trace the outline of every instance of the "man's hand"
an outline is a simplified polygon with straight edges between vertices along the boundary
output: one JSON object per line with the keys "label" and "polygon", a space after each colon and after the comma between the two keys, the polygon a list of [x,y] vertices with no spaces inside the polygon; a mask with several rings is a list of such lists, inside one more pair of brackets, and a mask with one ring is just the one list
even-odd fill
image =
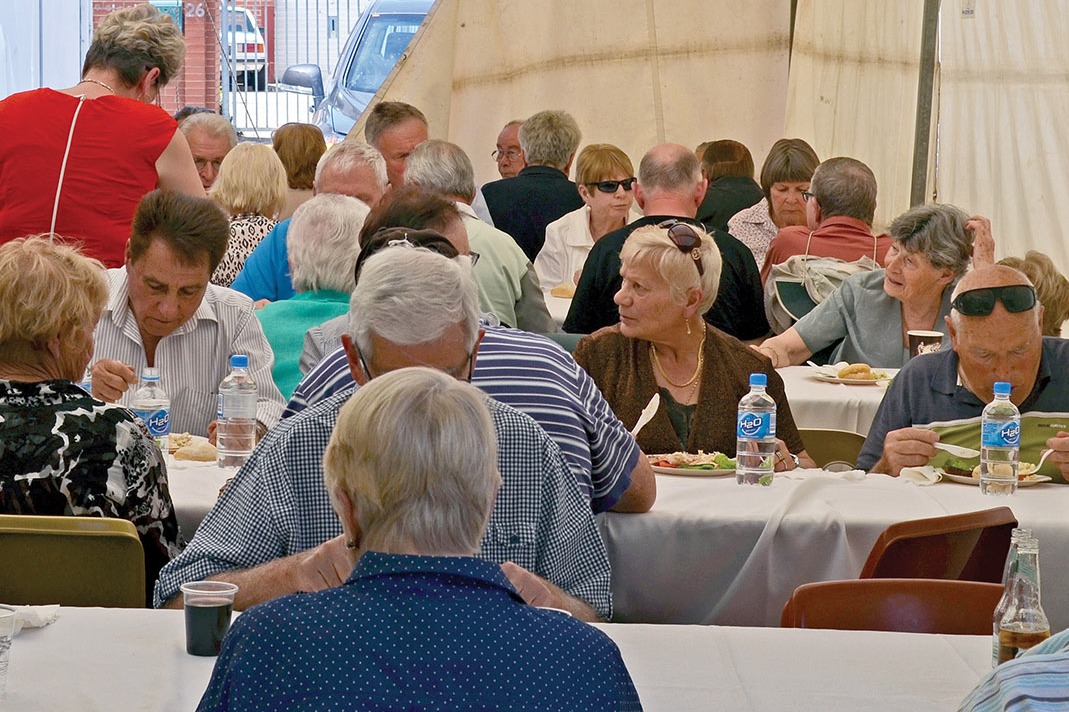
{"label": "man's hand", "polygon": [[111,359],[102,359],[93,364],[91,377],[93,397],[106,402],[113,403],[119,400],[131,385],[138,383],[138,377],[132,367],[119,361]]}
{"label": "man's hand", "polygon": [[923,467],[937,453],[933,443],[939,442],[939,435],[932,430],[910,427],[888,432],[885,438],[882,457],[870,471],[887,474],[897,477],[904,467]]}
{"label": "man's hand", "polygon": [[327,541],[316,547],[294,555],[290,574],[294,591],[314,592],[336,587],[344,583],[352,572],[354,562],[351,557],[352,551],[346,547],[347,538],[344,534]]}
{"label": "man's hand", "polygon": [[1069,482],[1069,433],[1064,431],[1060,431],[1057,436],[1051,438],[1046,441],[1046,446],[1054,451],[1047,459],[1057,465],[1063,477]]}
{"label": "man's hand", "polygon": [[502,570],[519,594],[530,605],[540,607],[564,608],[562,603],[550,588],[544,580],[513,562],[508,561],[501,564]]}
{"label": "man's hand", "polygon": [[213,445],[217,445],[217,438],[218,420],[212,420],[208,426],[207,436],[209,443]]}

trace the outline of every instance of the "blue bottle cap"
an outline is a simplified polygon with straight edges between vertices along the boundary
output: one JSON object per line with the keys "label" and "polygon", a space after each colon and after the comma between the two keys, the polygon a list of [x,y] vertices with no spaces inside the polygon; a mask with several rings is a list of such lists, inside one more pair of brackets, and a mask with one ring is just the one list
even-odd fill
{"label": "blue bottle cap", "polygon": [[248,368],[248,356],[245,354],[235,354],[231,356],[230,362],[231,368]]}
{"label": "blue bottle cap", "polygon": [[767,375],[764,373],[752,373],[749,378],[749,385],[753,387],[757,386],[762,387],[767,387]]}
{"label": "blue bottle cap", "polygon": [[1005,395],[1007,396],[1011,394],[1012,388],[1011,384],[1007,382],[998,381],[994,383],[993,392],[996,395]]}

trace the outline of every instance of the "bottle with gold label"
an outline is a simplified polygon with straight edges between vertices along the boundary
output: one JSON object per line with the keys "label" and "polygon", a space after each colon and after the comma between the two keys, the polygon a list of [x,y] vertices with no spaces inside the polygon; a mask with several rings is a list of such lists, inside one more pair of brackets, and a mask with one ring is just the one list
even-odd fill
{"label": "bottle with gold label", "polygon": [[1038,546],[1038,539],[1026,536],[1018,541],[1017,570],[1010,584],[1009,601],[999,625],[999,663],[1014,659],[1019,653],[1032,647],[1050,637],[1050,625],[1041,605]]}

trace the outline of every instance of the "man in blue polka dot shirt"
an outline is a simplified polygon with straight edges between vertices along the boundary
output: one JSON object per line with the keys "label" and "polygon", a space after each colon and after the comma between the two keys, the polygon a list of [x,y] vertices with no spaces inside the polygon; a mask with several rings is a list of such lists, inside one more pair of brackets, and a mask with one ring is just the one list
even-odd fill
{"label": "man in blue polka dot shirt", "polygon": [[529,607],[497,565],[474,556],[502,480],[496,465],[496,435],[484,395],[471,385],[430,368],[405,368],[383,375],[361,389],[343,406],[324,458],[325,483],[343,529],[352,573],[341,586],[316,593],[291,595],[255,607],[236,620],[226,639],[199,710],[326,709],[472,709],[619,710],[642,709],[617,645],[602,632],[561,612]]}

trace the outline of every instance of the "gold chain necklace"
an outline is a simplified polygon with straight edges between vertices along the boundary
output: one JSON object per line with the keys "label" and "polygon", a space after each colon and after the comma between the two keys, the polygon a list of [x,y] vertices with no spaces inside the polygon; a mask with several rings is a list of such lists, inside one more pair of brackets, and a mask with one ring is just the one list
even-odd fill
{"label": "gold chain necklace", "polygon": [[115,93],[111,86],[101,81],[95,79],[89,78],[85,78],[78,84],[88,83],[92,83],[100,86],[106,89],[113,94]]}
{"label": "gold chain necklace", "polygon": [[[693,384],[697,381],[701,374],[704,361],[704,345],[706,341],[707,333],[707,328],[703,319],[703,334],[698,351],[698,355],[697,366],[692,376],[685,383],[677,383],[673,381],[668,377],[661,364],[657,352],[656,347],[651,341],[650,348],[654,364],[661,377],[668,383],[674,387],[679,388],[684,388]],[[691,394],[693,396],[693,388]]]}

